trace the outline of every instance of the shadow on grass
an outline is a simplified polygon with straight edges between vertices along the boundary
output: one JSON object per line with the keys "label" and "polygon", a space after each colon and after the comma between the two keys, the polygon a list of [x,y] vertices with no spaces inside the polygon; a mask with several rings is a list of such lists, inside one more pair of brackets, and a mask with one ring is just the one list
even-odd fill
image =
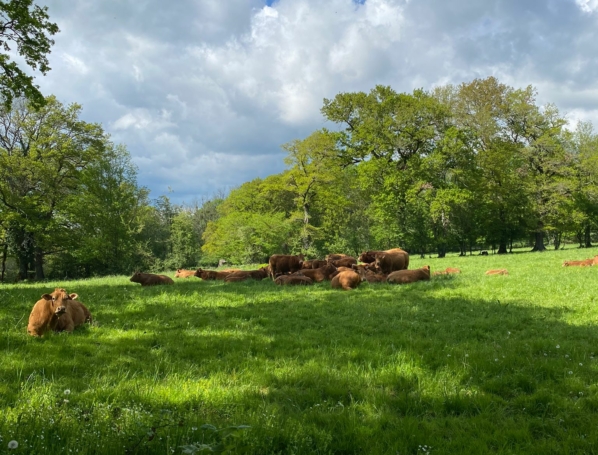
{"label": "shadow on grass", "polygon": [[[28,289],[11,290],[9,304],[0,310],[6,336],[0,342],[0,351],[5,359],[0,365],[0,376],[15,386],[35,372],[43,372],[45,379],[67,382],[73,377],[96,383],[100,371],[105,390],[95,391],[95,401],[132,401],[150,406],[169,405],[185,409],[200,406],[216,409],[233,406],[237,423],[262,423],[255,433],[263,436],[264,452],[288,450],[292,435],[267,428],[263,417],[255,417],[266,408],[280,416],[278,425],[320,425],[337,453],[384,453],[392,449],[416,453],[419,435],[428,431],[447,444],[467,444],[470,450],[477,433],[485,445],[480,450],[496,451],[495,443],[513,447],[568,440],[568,429],[592,435],[592,420],[583,421],[583,411],[598,411],[594,350],[598,348],[598,332],[591,325],[573,325],[563,322],[569,309],[539,307],[523,299],[502,304],[496,300],[433,295],[436,288],[458,288],[460,281],[449,277],[402,287],[369,284],[351,292],[332,291],[327,283],[309,287],[279,287],[270,282],[223,283],[187,282],[168,287],[141,288],[126,284],[112,289],[90,283],[79,284],[68,292],[78,292],[99,321],[97,327],[83,328],[70,335],[52,335],[40,340],[27,337],[22,326],[13,326],[40,291]],[[153,387],[167,387],[171,380],[177,385],[181,379],[205,384],[204,389],[182,396],[176,393],[152,395]],[[5,387],[3,405],[11,405],[22,392],[16,387]],[[457,427],[466,428],[467,437],[450,440]],[[596,443],[595,435],[581,444]],[[222,389],[218,398],[210,389]]]}

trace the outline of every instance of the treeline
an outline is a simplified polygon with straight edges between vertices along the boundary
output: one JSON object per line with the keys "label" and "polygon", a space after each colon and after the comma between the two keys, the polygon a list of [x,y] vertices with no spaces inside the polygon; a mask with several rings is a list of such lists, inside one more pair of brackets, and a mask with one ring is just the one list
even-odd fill
{"label": "treeline", "polygon": [[134,270],[157,270],[197,264],[203,230],[209,220],[215,219],[218,198],[200,206],[182,207],[172,204],[166,195],[150,202],[148,190],[137,184],[137,171],[126,148],[112,143],[100,125],[85,122],[79,119],[81,107],[75,103],[66,107],[53,97],[47,97],[44,107],[36,108],[19,99],[9,108],[4,108],[0,113],[0,280],[59,278],[128,273]]}
{"label": "treeline", "polygon": [[538,106],[535,88],[514,89],[491,77],[455,86],[449,85],[429,91],[416,90],[412,93],[397,93],[389,87],[377,86],[368,93],[343,93],[324,101],[321,113],[335,128],[318,130],[303,140],[295,140],[283,146],[287,156],[288,169],[283,173],[247,183],[230,193],[218,208],[219,219],[209,223],[204,234],[203,253],[231,259],[236,262],[264,262],[271,253],[302,252],[320,258],[330,251],[351,253],[399,246],[414,254],[436,253],[442,257],[450,250],[466,254],[477,248],[491,248],[502,254],[510,251],[514,243],[528,244],[536,251],[544,250],[547,244],[559,249],[565,239],[576,241],[580,247],[590,246],[598,217],[598,138],[589,123],[579,123],[574,130],[566,129],[567,121],[554,105]]}
{"label": "treeline", "polygon": [[598,137],[589,123],[580,123],[572,131],[555,105],[537,106],[535,88],[515,89],[491,78],[410,93],[397,93],[389,87],[377,86],[368,93],[342,93],[324,102],[321,112],[332,127],[285,144],[287,171],[245,183],[228,194],[183,206],[173,204],[166,195],[150,201],[148,190],[137,184],[137,171],[125,146],[113,144],[100,125],[79,120],[80,105],[65,106],[50,96],[42,108],[34,108],[21,99],[0,111],[0,280],[19,278],[83,277],[210,265],[223,258],[235,263],[264,263],[272,253],[303,253],[309,257],[322,257],[329,252],[356,254],[365,250],[401,247],[413,254],[469,253],[483,247],[507,254],[514,244],[529,244],[535,251],[560,247],[565,240],[577,242],[580,247],[591,246],[598,219]]}

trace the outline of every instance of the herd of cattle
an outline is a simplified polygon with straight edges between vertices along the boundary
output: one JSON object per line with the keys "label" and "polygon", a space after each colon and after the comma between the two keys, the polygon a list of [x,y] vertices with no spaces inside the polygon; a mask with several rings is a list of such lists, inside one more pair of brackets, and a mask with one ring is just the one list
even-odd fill
{"label": "herd of cattle", "polygon": [[[303,255],[271,255],[268,266],[253,270],[228,269],[219,271],[198,269],[194,270],[178,269],[174,277],[181,278],[197,277],[203,280],[222,280],[226,282],[236,282],[250,279],[259,280],[269,277],[278,285],[306,285],[327,280],[331,281],[332,288],[349,290],[357,287],[362,282],[377,283],[384,282],[398,284],[411,283],[422,280],[430,280],[430,266],[425,266],[418,269],[408,270],[409,254],[398,247],[384,251],[366,251],[357,258],[343,254],[331,254],[322,260],[305,260]],[[52,294],[44,294],[34,306],[29,318],[28,333],[33,336],[40,336],[49,331],[63,331],[72,332],[74,328],[87,322],[92,323],[92,315],[85,305],[78,301],[78,294],[68,294],[64,288],[56,288]],[[129,280],[146,286],[175,284],[169,276],[137,272]],[[579,261],[564,261],[563,267],[576,266],[582,267],[598,265],[598,255],[593,258]],[[437,271],[432,275],[445,275],[461,273],[459,269],[450,267],[442,271]],[[487,270],[486,275],[509,275],[506,269]]]}

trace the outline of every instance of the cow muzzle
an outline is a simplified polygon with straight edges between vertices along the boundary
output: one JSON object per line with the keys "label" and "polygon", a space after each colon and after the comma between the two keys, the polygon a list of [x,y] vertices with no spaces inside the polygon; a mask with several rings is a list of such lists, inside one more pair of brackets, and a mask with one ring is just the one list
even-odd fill
{"label": "cow muzzle", "polygon": [[65,313],[66,311],[66,306],[60,306],[56,308],[55,313],[55,314],[59,316]]}

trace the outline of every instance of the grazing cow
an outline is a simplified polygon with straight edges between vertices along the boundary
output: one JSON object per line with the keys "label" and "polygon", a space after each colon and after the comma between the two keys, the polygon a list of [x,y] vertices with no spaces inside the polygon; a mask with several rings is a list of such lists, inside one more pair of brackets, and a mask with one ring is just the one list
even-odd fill
{"label": "grazing cow", "polygon": [[52,294],[43,294],[40,299],[35,304],[29,317],[27,330],[30,336],[42,337],[47,331],[55,329],[59,319],[66,311],[65,296],[61,293],[54,295]]}
{"label": "grazing cow", "polygon": [[[91,323],[93,322],[91,313],[85,305],[78,300],[78,295],[74,293],[66,295],[68,298],[64,300],[66,307],[66,312],[60,316],[56,325],[55,330],[60,331],[72,332],[77,327],[87,322]],[[63,288],[62,291],[66,293]]]}
{"label": "grazing cow", "polygon": [[304,255],[285,255],[275,254],[270,257],[269,260],[270,275],[273,280],[279,275],[296,272],[301,270],[303,263]]}
{"label": "grazing cow", "polygon": [[195,270],[189,270],[181,269],[177,269],[175,276],[177,278],[188,278],[194,276],[195,276]]}
{"label": "grazing cow", "polygon": [[489,270],[485,272],[485,275],[508,275],[508,273],[507,269],[492,269],[494,270]]}
{"label": "grazing cow", "polygon": [[433,273],[433,276],[441,275],[458,274],[462,272],[459,270],[461,269],[448,267],[444,270],[440,271],[437,271]]}
{"label": "grazing cow", "polygon": [[353,264],[357,264],[357,260],[354,258],[349,256],[349,257],[342,258],[337,260],[329,260],[328,262],[337,267],[344,267],[351,268]]}
{"label": "grazing cow", "polygon": [[344,271],[337,274],[331,281],[331,287],[334,289],[340,289],[349,290],[358,287],[361,282],[365,280],[357,272],[350,270],[352,271]]}
{"label": "grazing cow", "polygon": [[297,274],[291,275],[279,275],[275,280],[276,285],[308,285],[313,283],[312,279],[306,276],[301,275]]}
{"label": "grazing cow", "polygon": [[136,272],[130,279],[131,282],[139,283],[143,286],[165,285],[169,285],[174,284],[174,281],[169,277],[165,275],[159,275],[146,273]]}
{"label": "grazing cow", "polygon": [[335,266],[331,264],[327,264],[322,267],[315,269],[303,269],[296,273],[309,277],[313,282],[321,282],[325,280],[330,280],[332,276],[338,270]]}
{"label": "grazing cow", "polygon": [[211,270],[204,270],[200,268],[199,267],[195,273],[195,276],[200,278],[203,280],[225,280],[225,278],[231,273],[227,272],[219,272]]}
{"label": "grazing cow", "polygon": [[376,255],[375,263],[375,270],[384,274],[388,274],[394,271],[403,270],[407,268],[408,255],[400,253],[384,253]]}
{"label": "grazing cow", "polygon": [[268,267],[263,267],[257,270],[243,271],[239,271],[233,272],[229,274],[225,277],[224,282],[234,282],[243,281],[248,279],[261,280],[265,278],[269,275]]}
{"label": "grazing cow", "polygon": [[577,266],[581,267],[592,266],[597,263],[596,258],[597,257],[589,259],[574,261],[566,261],[563,263],[563,267]]}
{"label": "grazing cow", "polygon": [[302,268],[303,269],[317,269],[326,265],[327,265],[327,261],[315,259],[316,260],[303,261]]}
{"label": "grazing cow", "polygon": [[425,266],[419,269],[409,270],[401,270],[395,271],[389,274],[387,278],[387,282],[395,284],[406,284],[415,282],[423,280],[430,280],[430,266]]}

